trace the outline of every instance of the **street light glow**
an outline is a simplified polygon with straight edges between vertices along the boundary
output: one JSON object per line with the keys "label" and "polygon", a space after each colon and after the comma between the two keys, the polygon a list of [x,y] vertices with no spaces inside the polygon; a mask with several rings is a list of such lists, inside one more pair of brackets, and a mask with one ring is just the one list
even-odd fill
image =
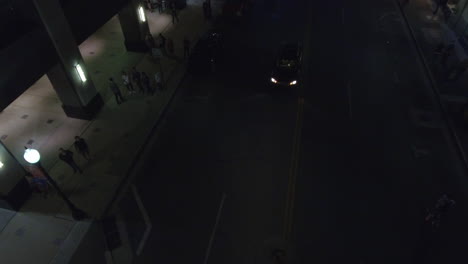
{"label": "street light glow", "polygon": [[0,160],[0,167],[1,169],[4,165]]}
{"label": "street light glow", "polygon": [[23,156],[26,161],[32,164],[38,163],[40,159],[40,153],[35,149],[26,149]]}
{"label": "street light glow", "polygon": [[87,79],[82,68],[80,64],[77,64],[75,67],[79,75],[81,80],[83,81],[81,82],[85,82]]}
{"label": "street light glow", "polygon": [[141,6],[138,7],[138,11],[139,17],[141,22],[145,22],[146,20],[146,19],[143,7]]}

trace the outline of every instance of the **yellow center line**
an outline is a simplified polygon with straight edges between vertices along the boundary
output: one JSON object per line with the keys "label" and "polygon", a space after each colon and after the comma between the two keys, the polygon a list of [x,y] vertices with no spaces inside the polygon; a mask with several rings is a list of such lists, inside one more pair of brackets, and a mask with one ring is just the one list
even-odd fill
{"label": "yellow center line", "polygon": [[303,116],[304,100],[301,96],[298,100],[298,106],[296,116],[295,131],[294,131],[292,151],[291,159],[291,163],[288,176],[288,186],[287,191],[285,208],[283,225],[283,239],[287,242],[290,238],[292,231],[294,211],[295,189],[296,181],[299,165],[300,148],[301,142],[302,132]]}

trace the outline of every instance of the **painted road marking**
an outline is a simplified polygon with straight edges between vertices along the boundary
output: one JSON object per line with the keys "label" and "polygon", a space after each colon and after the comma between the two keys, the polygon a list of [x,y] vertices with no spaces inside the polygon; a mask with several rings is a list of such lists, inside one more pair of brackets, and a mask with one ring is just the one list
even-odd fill
{"label": "painted road marking", "polygon": [[300,150],[302,134],[303,115],[304,109],[304,99],[299,97],[298,102],[298,107],[296,115],[296,124],[293,139],[293,146],[291,159],[291,163],[288,178],[288,187],[286,199],[285,210],[284,216],[283,237],[284,241],[288,242],[292,232],[293,220],[294,214],[295,192],[296,179],[298,174]]}
{"label": "painted road marking", "polygon": [[352,111],[352,96],[351,85],[350,81],[348,81],[347,86],[348,101],[349,109],[349,117],[351,121],[352,119],[353,114]]}
{"label": "painted road marking", "polygon": [[151,221],[147,212],[138,193],[136,188],[134,184],[132,184],[131,189],[136,201],[138,207],[142,214],[144,221],[146,225],[146,229],[144,233],[143,237],[139,243],[139,244],[136,251],[136,255],[139,256],[141,253],[148,238],[151,231],[152,227]]}
{"label": "painted road marking", "polygon": [[213,228],[212,233],[210,237],[204,260],[204,264],[207,264],[210,254],[212,246],[216,233],[219,223],[224,204],[226,197],[226,193],[223,193],[220,204],[217,214],[215,224]]}

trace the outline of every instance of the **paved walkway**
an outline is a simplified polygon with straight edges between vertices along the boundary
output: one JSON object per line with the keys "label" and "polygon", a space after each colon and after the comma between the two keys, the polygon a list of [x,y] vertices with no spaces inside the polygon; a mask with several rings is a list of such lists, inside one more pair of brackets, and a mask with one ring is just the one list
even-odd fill
{"label": "paved walkway", "polygon": [[[468,59],[468,51],[462,44],[448,24],[447,18],[439,11],[436,15],[432,14],[436,7],[434,0],[412,0],[409,4],[404,7],[404,11],[420,45],[427,61],[437,82],[440,94],[454,124],[459,138],[465,153],[468,153],[468,134],[467,125],[462,113],[463,106],[468,102],[468,89],[465,88],[468,81],[468,71],[465,71],[459,78],[449,81],[447,79],[448,73],[452,67],[456,66],[462,61]],[[449,44],[454,44],[454,52],[448,58],[445,64],[441,62],[441,56],[435,55],[435,50],[440,43]],[[454,6],[449,6],[449,8],[454,8]]]}
{"label": "paved walkway", "polygon": [[[410,4],[405,7],[404,11],[415,34],[420,47],[437,83],[437,87],[448,112],[450,120],[454,124],[455,132],[465,158],[468,151],[468,137],[467,122],[463,120],[462,110],[467,101],[468,96],[466,86],[468,82],[468,73],[464,72],[457,80],[451,81],[446,80],[448,69],[466,58],[466,50],[462,48],[454,33],[447,24],[446,19],[441,12],[434,16],[432,12],[436,7],[432,0],[410,0]],[[450,191],[457,199],[457,208],[451,212],[450,219],[438,232],[426,233],[422,244],[418,245],[421,249],[420,253],[424,259],[423,263],[465,263],[467,255],[464,246],[468,231],[465,224],[467,217],[464,205],[466,201],[466,168],[443,160],[448,157],[449,152],[443,152],[440,147],[436,150],[441,156],[433,163],[444,164],[448,167],[439,172],[442,180],[430,182],[429,184],[446,192]],[[446,65],[442,65],[440,58],[433,53],[440,42],[447,43],[455,43],[455,51],[448,59]],[[424,175],[434,172],[432,167],[428,166],[431,170]],[[458,160],[458,152],[456,158],[450,159],[453,161]],[[462,174],[454,174],[457,169]]]}
{"label": "paved walkway", "polygon": [[[404,9],[409,21],[415,32],[421,46],[431,67],[441,89],[442,94],[460,95],[467,96],[466,89],[460,89],[461,85],[468,82],[468,72],[465,72],[458,80],[450,81],[446,80],[447,73],[451,67],[455,66],[463,60],[468,58],[466,50],[462,46],[456,35],[448,24],[449,22],[441,11],[434,15],[433,11],[436,7],[435,0],[412,0]],[[455,46],[453,54],[449,56],[445,64],[441,63],[441,57],[436,55],[434,52],[440,43],[447,45],[453,43]],[[450,9],[455,7],[449,4]]]}
{"label": "paved walkway", "polygon": [[[100,218],[119,185],[125,178],[135,155],[139,150],[175,91],[185,73],[185,63],[181,58],[183,36],[189,36],[193,45],[203,32],[210,28],[210,23],[204,20],[200,0],[188,0],[188,6],[179,13],[180,22],[172,25],[170,14],[147,13],[150,29],[155,39],[160,32],[175,41],[175,53],[178,58],[162,58],[161,63],[164,74],[166,89],[152,96],[144,95],[128,95],[121,84],[121,90],[128,101],[118,106],[108,88],[107,79],[111,76],[120,82],[120,71],[136,66],[139,71],[145,71],[152,79],[159,66],[148,55],[125,51],[123,36],[117,17],[113,18],[79,46],[95,86],[103,97],[105,104],[101,111],[93,121],[78,120],[66,117],[60,107],[60,103],[46,75],[39,80],[0,115],[2,140],[20,162],[25,163],[22,158],[23,146],[27,145],[38,149],[41,153],[44,166],[74,203],[94,218]],[[69,238],[70,233],[84,233],[89,222],[76,222],[71,218],[69,210],[61,199],[53,194],[46,199],[38,194],[33,194],[18,213],[1,209],[0,220],[0,255],[3,263],[49,263],[58,255],[63,255],[63,242]],[[84,174],[73,174],[72,169],[57,159],[57,151],[58,147],[71,148],[75,135],[80,135],[87,140],[91,150],[92,159],[88,162],[75,153],[78,163],[84,170]],[[221,1],[212,1],[215,6]]]}

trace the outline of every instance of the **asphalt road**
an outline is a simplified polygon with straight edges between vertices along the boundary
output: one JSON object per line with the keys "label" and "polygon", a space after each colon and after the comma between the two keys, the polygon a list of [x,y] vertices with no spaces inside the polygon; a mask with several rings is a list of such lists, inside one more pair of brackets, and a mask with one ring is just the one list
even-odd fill
{"label": "asphalt road", "polygon": [[[154,156],[148,157],[145,171],[147,175],[136,180],[136,185],[153,222],[153,230],[137,263],[244,263],[269,261],[268,246],[282,236],[283,214],[296,118],[297,102],[296,93],[289,91],[270,93],[268,89],[269,73],[280,42],[284,40],[303,40],[305,13],[297,13],[304,1],[288,1],[291,5],[275,16],[265,10],[263,3],[254,6],[251,16],[231,25],[225,35],[225,63],[219,66],[219,73],[208,77],[192,76],[187,79],[154,148]],[[292,27],[284,27],[285,21]]]}
{"label": "asphalt road", "polygon": [[[275,263],[270,253],[277,248],[285,250],[284,262],[292,263],[463,263],[463,235],[468,233],[461,223],[466,219],[461,210],[465,200],[462,186],[467,186],[447,133],[437,113],[433,113],[428,126],[420,125],[411,113],[422,109],[431,112],[436,109],[415,52],[392,1],[362,1],[359,5],[343,0],[329,1],[279,0],[276,5],[268,5],[269,1],[257,1],[250,15],[226,30],[225,62],[215,76],[187,78],[152,151],[153,156],[145,158],[145,168],[135,183],[152,220],[153,230],[137,263]],[[304,84],[296,91],[271,91],[268,87],[270,69],[280,41],[304,41]],[[445,219],[440,231],[432,232],[424,226],[424,208],[431,206],[442,192],[449,192],[457,201],[457,210]],[[422,157],[415,155],[414,146],[427,151]]]}
{"label": "asphalt road", "polygon": [[[314,61],[309,75],[314,77],[309,87],[312,92],[312,83],[320,85],[320,90],[315,89],[316,102],[309,96],[310,106],[305,108],[301,161],[301,172],[297,178],[293,252],[294,258],[300,263],[464,263],[467,257],[461,245],[465,244],[466,228],[460,221],[467,218],[463,212],[465,197],[462,185],[466,187],[466,175],[460,168],[460,163],[441,117],[418,57],[394,1],[362,1],[358,4],[348,1],[335,1],[321,4],[317,2],[311,16],[314,39],[319,39],[312,50]],[[434,232],[424,224],[425,208],[430,208],[441,193],[447,193],[462,204],[444,217],[442,227]],[[416,111],[428,114],[427,122]]]}

